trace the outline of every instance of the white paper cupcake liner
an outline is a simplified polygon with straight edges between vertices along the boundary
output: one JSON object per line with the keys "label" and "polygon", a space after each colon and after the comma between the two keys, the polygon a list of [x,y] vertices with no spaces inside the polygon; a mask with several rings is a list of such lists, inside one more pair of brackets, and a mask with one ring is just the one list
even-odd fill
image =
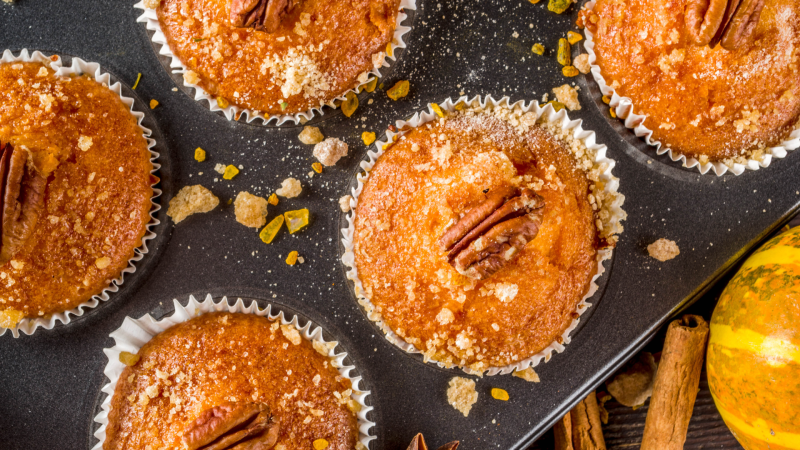
{"label": "white paper cupcake liner", "polygon": [[[327,344],[328,356],[341,375],[351,381],[353,393],[350,397],[361,405],[361,409],[357,415],[359,428],[359,441],[368,449],[370,442],[376,438],[372,432],[376,424],[368,419],[367,414],[374,409],[364,401],[371,391],[362,391],[359,387],[362,377],[350,375],[356,366],[345,366],[346,352],[335,353],[335,348],[339,341],[324,341],[322,328],[314,325],[310,320],[302,327],[296,315],[286,316],[280,307],[269,304],[262,310],[254,299],[246,307],[244,302],[240,297],[233,305],[229,304],[225,296],[216,304],[210,294],[201,302],[197,301],[193,295],[189,297],[187,306],[183,306],[177,299],[173,300],[175,312],[159,321],[147,314],[137,320],[127,316],[120,327],[109,335],[115,340],[115,346],[102,350],[109,360],[104,370],[105,375],[110,381],[100,389],[106,396],[101,405],[101,410],[93,420],[101,426],[93,434],[100,441],[91,448],[95,450],[102,450],[105,439],[112,399],[119,377],[126,366],[118,360],[122,351],[136,353],[156,335],[179,323],[185,322],[204,313],[223,312],[252,314],[273,320],[279,320],[282,325],[292,324],[305,340]],[[278,311],[273,314],[273,307]]]}
{"label": "white paper cupcake liner", "polygon": [[[652,138],[653,131],[643,125],[647,115],[635,114],[633,102],[630,98],[620,96],[612,87],[607,84],[596,61],[597,59],[594,50],[593,33],[586,27],[584,31],[586,39],[584,45],[588,53],[592,76],[597,83],[602,94],[610,98],[609,106],[613,108],[618,118],[622,120],[625,126],[633,131],[637,137],[642,138],[647,144],[655,147],[657,156],[667,153],[671,160],[679,163],[688,168],[696,168],[701,174],[705,174],[712,170],[718,177],[730,172],[738,176],[748,170],[757,170],[763,167],[768,167],[774,158],[784,158],[791,151],[800,147],[800,127],[795,129],[788,137],[777,146],[764,149],[764,154],[761,160],[749,159],[743,164],[727,160],[701,163],[698,159],[681,154],[665,146],[660,142]],[[583,7],[591,11],[595,4],[595,0],[591,0]]]}
{"label": "white paper cupcake liner", "polygon": [[[570,121],[565,108],[558,112],[549,104],[542,108],[536,101],[526,105],[521,101],[512,104],[507,96],[497,100],[489,95],[483,98],[477,96],[471,99],[461,97],[454,101],[450,98],[438,104],[443,111],[454,112],[456,104],[478,105],[482,108],[488,105],[495,107],[502,106],[511,109],[520,108],[524,112],[533,112],[539,120],[543,118],[547,121],[555,124],[575,138],[583,142],[586,147],[596,151],[595,163],[606,165],[599,179],[604,182],[606,192],[618,194],[610,209],[611,216],[608,225],[621,230],[620,221],[626,219],[626,214],[621,208],[625,196],[617,193],[620,180],[611,174],[616,162],[606,157],[606,146],[596,142],[596,134],[592,131],[584,130],[581,125],[581,120]],[[360,165],[364,172],[357,175],[357,185],[352,190],[350,203],[351,211],[346,215],[347,227],[341,230],[344,250],[342,261],[347,268],[347,276],[354,284],[354,289],[359,303],[364,309],[367,315],[385,334],[386,339],[407,353],[422,354],[420,350],[400,337],[384,323],[379,313],[375,311],[375,306],[364,294],[363,286],[358,276],[354,251],[355,213],[359,197],[372,169],[380,156],[384,153],[384,144],[394,142],[406,131],[395,133],[387,130],[387,141],[377,141],[375,145],[376,151],[368,151],[366,161],[362,161]],[[489,375],[504,374],[535,367],[543,361],[548,363],[554,352],[561,353],[571,341],[570,334],[580,323],[580,318],[592,304],[587,301],[598,291],[597,280],[605,273],[603,263],[611,258],[613,253],[613,249],[603,249],[598,251],[596,273],[592,278],[589,289],[577,306],[575,311],[578,315],[561,335],[561,344],[556,340],[536,354],[517,362],[501,367],[489,367],[485,373]],[[407,121],[397,120],[396,130],[405,130],[414,128],[438,118],[429,104],[427,111],[418,112]],[[467,374],[481,375],[468,368],[461,367]],[[448,366],[444,363],[431,359],[444,369]]]}
{"label": "white paper cupcake liner", "polygon": [[[195,89],[194,99],[199,102],[207,101],[210,111],[221,111],[228,120],[239,120],[243,116],[247,124],[259,119],[264,126],[273,121],[279,126],[289,122],[295,125],[308,122],[317,114],[321,116],[325,114],[322,105],[300,113],[280,115],[266,115],[261,112],[243,108],[233,105],[223,108],[218,105],[215,98],[201,87],[183,80],[183,86]],[[161,27],[155,10],[146,8],[143,0],[135,4],[134,7],[143,11],[136,21],[146,23],[146,29],[154,32],[152,42],[160,47],[159,54],[170,58],[170,67],[173,73],[183,74],[189,70],[177,56],[171,51]],[[385,55],[380,67],[390,67],[389,60],[395,61],[397,57],[397,48],[408,48],[402,37],[412,29],[402,25],[408,16],[402,11],[405,9],[416,10],[416,0],[401,0],[400,11],[397,16],[395,32],[391,41],[392,56]],[[324,105],[336,108],[335,102],[345,100],[347,93],[352,92],[358,93],[360,88],[369,82],[369,78],[354,88],[346,91],[340,96],[333,99]],[[367,73],[378,78],[383,77],[378,67],[374,68]]]}
{"label": "white paper cupcake liner", "polygon": [[[143,237],[141,246],[134,250],[134,255],[128,262],[128,266],[102,291],[76,307],[65,311],[53,314],[48,317],[24,318],[13,328],[0,328],[0,336],[4,335],[9,330],[16,339],[21,332],[31,336],[39,327],[50,330],[59,322],[66,325],[72,321],[71,316],[80,317],[88,310],[97,307],[100,303],[109,300],[112,294],[116,293],[124,281],[125,275],[136,272],[135,263],[139,261],[149,252],[147,242],[157,236],[152,229],[161,223],[155,216],[162,207],[155,201],[163,192],[155,187],[158,181],[152,183],[153,195],[151,199],[150,221],[146,226],[146,231]],[[111,75],[102,71],[98,63],[88,62],[76,57],[71,58],[71,67],[63,66],[60,56],[48,57],[36,50],[30,55],[27,49],[23,49],[18,56],[14,56],[10,50],[4,50],[0,63],[19,62],[38,62],[47,64],[55,71],[57,76],[88,74],[99,83],[104,84],[112,91],[117,94],[125,105],[129,107],[131,114],[136,117],[151,154],[150,160],[153,167],[151,174],[158,180],[156,173],[162,166],[156,162],[160,155],[154,149],[156,141],[150,138],[152,131],[142,125],[145,114],[134,110],[134,99],[122,95],[122,85],[118,82],[111,84]]]}

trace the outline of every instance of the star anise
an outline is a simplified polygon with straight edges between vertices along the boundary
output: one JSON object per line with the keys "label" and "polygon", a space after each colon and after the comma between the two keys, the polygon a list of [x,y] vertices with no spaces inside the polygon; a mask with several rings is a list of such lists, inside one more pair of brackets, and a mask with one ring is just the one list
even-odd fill
{"label": "star anise", "polygon": [[[407,450],[429,450],[425,442],[423,435],[419,432],[413,439]],[[456,450],[459,445],[459,441],[452,441],[438,448],[438,450]]]}
{"label": "star anise", "polygon": [[183,439],[186,449],[191,450],[267,450],[273,448],[277,442],[279,435],[279,423],[271,417],[269,408],[265,403],[243,402],[226,402],[203,411],[194,422],[189,424],[184,432]]}
{"label": "star anise", "polygon": [[688,0],[685,9],[685,27],[693,43],[700,46],[708,45],[712,48],[719,44],[727,50],[732,51],[745,45],[750,39],[758,23],[766,0]]}
{"label": "star anise", "polygon": [[251,27],[257,30],[269,33],[274,33],[278,28],[282,19],[292,11],[299,2],[299,0],[231,0],[230,11],[230,20],[234,27],[247,28]]}
{"label": "star anise", "polygon": [[25,244],[33,233],[44,206],[46,185],[47,187],[48,177],[39,173],[33,164],[29,164],[29,151],[23,146],[16,148],[10,144],[0,143],[0,232],[2,238],[0,244],[0,264],[4,264],[11,260],[14,256]]}
{"label": "star anise", "polygon": [[525,245],[537,235],[544,209],[544,199],[528,188],[503,187],[489,190],[482,202],[470,210],[454,225],[447,230],[438,241],[443,250],[448,252],[447,259],[460,274],[479,280],[488,278],[516,257]]}

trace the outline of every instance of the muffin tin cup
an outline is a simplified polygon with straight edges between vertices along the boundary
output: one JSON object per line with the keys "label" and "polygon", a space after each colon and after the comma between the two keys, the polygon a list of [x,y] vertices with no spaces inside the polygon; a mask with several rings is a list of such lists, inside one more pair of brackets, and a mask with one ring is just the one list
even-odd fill
{"label": "muffin tin cup", "polygon": [[[384,152],[384,145],[393,142],[408,131],[438,118],[430,104],[427,111],[418,112],[407,121],[397,120],[396,130],[403,130],[398,133],[387,131],[387,141],[375,141],[375,150],[367,152],[367,160],[359,163],[364,172],[357,174],[357,182],[351,193],[350,211],[345,218],[347,226],[341,230],[344,250],[342,261],[346,268],[346,276],[354,285],[354,291],[359,303],[364,309],[367,317],[383,331],[387,340],[405,352],[413,354],[423,354],[420,350],[400,337],[383,322],[379,313],[375,311],[375,306],[365,297],[363,286],[359,278],[355,264],[354,241],[354,220],[358,199],[371,170]],[[543,109],[535,100],[527,105],[520,101],[512,104],[507,95],[496,101],[490,94],[482,98],[478,96],[469,99],[465,96],[454,100],[448,98],[443,102],[438,104],[443,111],[454,112],[456,104],[462,103],[483,107],[490,105],[494,107],[501,106],[511,109],[519,108],[523,112],[533,112],[539,120],[545,120],[555,124],[581,142],[588,148],[596,151],[595,164],[606,164],[600,180],[604,182],[606,192],[616,194],[616,200],[610,205],[611,217],[608,224],[617,230],[621,230],[620,221],[626,219],[626,214],[621,208],[625,196],[618,194],[619,180],[611,174],[616,163],[606,156],[606,146],[596,142],[596,134],[592,131],[584,130],[581,125],[582,120],[570,120],[565,109],[558,112],[548,103]],[[535,367],[543,361],[548,363],[554,352],[561,353],[571,341],[570,334],[579,325],[581,316],[593,305],[589,301],[599,289],[597,281],[605,272],[604,262],[613,256],[613,249],[603,249],[598,251],[596,272],[592,279],[588,290],[577,306],[575,311],[578,315],[560,336],[562,342],[555,341],[539,352],[518,362],[501,367],[491,367],[486,370],[486,375],[508,374],[514,371]],[[462,367],[463,371],[469,374],[480,375],[472,370]],[[439,367],[446,368],[444,363],[432,359]]]}
{"label": "muffin tin cup", "polygon": [[102,350],[109,360],[104,370],[104,374],[110,381],[100,389],[106,396],[101,405],[101,409],[93,421],[101,426],[93,433],[99,442],[93,446],[91,450],[102,450],[105,440],[111,403],[120,375],[126,366],[118,360],[122,351],[136,353],[156,335],[179,323],[185,322],[204,313],[221,312],[252,314],[274,321],[279,320],[282,325],[292,324],[307,341],[324,343],[328,345],[328,356],[341,375],[351,381],[353,393],[350,397],[362,406],[358,414],[359,441],[368,449],[369,443],[376,438],[372,432],[376,424],[368,419],[367,414],[374,409],[365,402],[371,391],[360,391],[359,387],[362,377],[350,375],[356,366],[345,366],[346,352],[335,353],[335,348],[339,341],[325,341],[322,328],[313,324],[310,320],[301,326],[298,316],[284,313],[280,307],[268,303],[264,309],[260,308],[254,299],[248,305],[239,297],[233,305],[229,304],[225,296],[216,304],[209,293],[201,303],[193,296],[189,296],[187,305],[183,306],[177,299],[173,300],[174,312],[158,321],[148,314],[138,319],[126,317],[121,326],[109,335],[115,340],[115,346]]}
{"label": "muffin tin cup", "polygon": [[21,62],[38,62],[49,65],[55,71],[57,76],[64,76],[88,74],[96,81],[106,85],[112,91],[117,94],[125,105],[129,107],[131,114],[136,118],[151,155],[152,168],[151,172],[153,195],[151,199],[150,219],[140,246],[134,250],[134,256],[128,260],[128,266],[102,291],[74,308],[47,316],[23,319],[13,328],[0,328],[0,337],[9,330],[15,338],[19,337],[21,332],[29,336],[39,328],[50,330],[59,322],[67,326],[72,320],[71,316],[82,317],[87,310],[92,309],[111,298],[113,294],[119,291],[126,274],[136,273],[136,263],[149,253],[148,242],[157,236],[153,229],[161,223],[155,216],[162,208],[156,201],[163,192],[155,186],[160,182],[157,173],[162,166],[156,161],[161,155],[153,150],[157,142],[151,138],[152,130],[143,126],[144,113],[134,110],[134,99],[123,95],[121,82],[111,83],[111,74],[102,71],[99,63],[88,62],[76,57],[71,58],[71,66],[64,66],[60,56],[56,55],[49,57],[38,51],[30,53],[24,48],[17,57],[9,50],[4,50],[0,63]]}
{"label": "muffin tin cup", "polygon": [[[635,106],[631,98],[619,96],[615,89],[607,84],[601,72],[600,68],[596,63],[597,59],[594,50],[593,34],[588,29],[584,29],[586,39],[584,46],[588,53],[592,76],[597,83],[602,94],[610,98],[609,106],[613,108],[618,118],[622,120],[625,126],[633,131],[637,137],[641,138],[649,145],[655,147],[657,156],[667,153],[671,160],[688,168],[696,168],[702,175],[712,171],[718,176],[723,176],[727,171],[739,176],[747,170],[757,170],[763,167],[768,167],[774,158],[785,158],[789,151],[797,149],[800,145],[800,120],[792,133],[777,146],[766,148],[764,156],[760,161],[755,159],[747,159],[745,164],[737,163],[727,164],[722,161],[709,161],[702,164],[698,159],[681,154],[665,146],[660,142],[652,138],[653,131],[643,125],[647,116],[634,113]],[[595,4],[595,0],[586,3],[585,8],[591,11]]]}
{"label": "muffin tin cup", "polygon": [[[261,112],[232,105],[222,108],[217,103],[215,97],[198,85],[189,83],[183,80],[183,87],[195,89],[194,99],[199,102],[207,101],[209,109],[215,112],[219,111],[229,120],[239,121],[243,116],[245,123],[252,123],[258,118],[263,126],[274,121],[276,126],[281,126],[288,122],[292,125],[304,124],[312,119],[317,115],[321,116],[325,114],[324,106],[337,109],[336,101],[344,101],[348,93],[353,92],[358,94],[363,86],[367,84],[372,76],[380,79],[382,75],[379,68],[373,68],[368,74],[367,80],[321,106],[300,113],[280,115],[267,115]],[[160,47],[158,53],[170,59],[170,68],[172,73],[183,74],[189,70],[177,56],[171,51],[161,27],[155,10],[146,8],[143,0],[133,6],[143,11],[136,21],[146,23],[146,29],[154,32],[151,39],[155,47]],[[381,68],[390,67],[389,60],[396,61],[397,57],[397,49],[406,49],[406,44],[402,37],[413,28],[401,25],[408,16],[403,10],[416,10],[416,0],[401,0],[397,17],[394,34],[390,43],[391,55],[385,54],[381,64]]]}

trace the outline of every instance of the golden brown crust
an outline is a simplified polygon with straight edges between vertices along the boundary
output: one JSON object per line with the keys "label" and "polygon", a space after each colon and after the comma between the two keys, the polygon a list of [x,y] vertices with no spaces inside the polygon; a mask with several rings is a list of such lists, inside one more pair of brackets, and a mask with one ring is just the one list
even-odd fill
{"label": "golden brown crust", "polygon": [[[506,122],[485,113],[473,116],[457,115],[413,129],[383,154],[371,171],[356,208],[354,242],[355,264],[366,295],[382,319],[394,332],[435,360],[480,370],[490,366],[503,366],[530,357],[552,343],[574,319],[572,315],[588,288],[596,267],[598,239],[592,208],[587,198],[590,186],[585,173],[578,169],[572,154],[557,139],[536,125],[522,137]],[[543,220],[535,238],[520,252],[518,258],[486,280],[476,282],[463,276],[448,264],[447,254],[440,249],[439,238],[448,226],[484,200],[483,190],[490,187],[501,190],[505,186],[528,187],[544,198]]]}
{"label": "golden brown crust", "polygon": [[11,309],[23,311],[27,317],[38,317],[73,308],[101,291],[125,268],[145,233],[151,207],[152,189],[150,151],[135,118],[114,92],[85,76],[68,79],[56,78],[51,70],[38,63],[0,63],[0,140],[31,151],[30,160],[38,170],[51,175],[46,189],[44,207],[32,235],[9,263],[0,267],[0,310]]}
{"label": "golden brown crust", "polygon": [[616,0],[598,0],[593,9],[599,19],[594,36],[596,59],[607,84],[615,88],[619,96],[631,97],[636,113],[648,116],[643,125],[653,131],[653,138],[681,154],[707,161],[728,160],[740,162],[749,157],[762,159],[765,148],[779,144],[797,125],[800,107],[800,3],[768,0],[749,42],[736,52],[730,52],[718,46],[713,49],[694,45],[684,25],[684,1]]}
{"label": "golden brown crust", "polygon": [[203,411],[226,402],[253,402],[267,405],[274,421],[280,424],[278,443],[287,448],[312,448],[314,439],[327,439],[331,449],[353,449],[359,436],[356,414],[348,406],[350,382],[333,367],[329,358],[315,351],[310,342],[295,334],[297,330],[282,329],[278,323],[250,314],[208,313],[174,326],[155,336],[139,350],[140,361],[122,372],[112,398],[104,450],[145,450],[149,444],[153,448],[183,448],[183,432]]}
{"label": "golden brown crust", "polygon": [[393,37],[400,0],[303,0],[284,17],[273,33],[233,27],[229,19],[229,0],[163,0],[157,10],[160,24],[172,52],[191,70],[199,76],[199,85],[213,96],[220,96],[232,104],[271,115],[303,112],[332,100],[359,84],[359,77],[373,69]]}

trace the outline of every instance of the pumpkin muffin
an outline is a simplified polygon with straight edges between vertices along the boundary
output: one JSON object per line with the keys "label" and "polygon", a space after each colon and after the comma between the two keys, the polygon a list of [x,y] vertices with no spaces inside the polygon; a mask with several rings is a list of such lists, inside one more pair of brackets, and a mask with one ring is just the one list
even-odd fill
{"label": "pumpkin muffin", "polygon": [[596,61],[606,82],[618,95],[631,98],[635,113],[645,115],[644,126],[653,131],[652,138],[680,154],[696,158],[701,162],[722,161],[729,165],[752,159],[761,161],[768,147],[778,145],[797,127],[800,114],[800,4],[796,1],[765,0],[759,23],[748,38],[730,51],[712,41],[713,47],[696,45],[695,30],[684,21],[688,1],[648,0],[597,0],[592,10],[581,12],[581,19],[593,34]]}
{"label": "pumpkin muffin", "polygon": [[[358,440],[359,433],[357,415],[360,405],[351,398],[351,382],[337,371],[327,353],[327,345],[309,342],[292,326],[251,314],[222,312],[205,314],[173,326],[154,337],[134,355],[122,353],[119,359],[129,365],[121,373],[112,398],[103,449],[214,448],[257,448],[282,450],[322,448],[337,450],[366,449]],[[211,447],[227,439],[228,445]]]}
{"label": "pumpkin muffin", "polygon": [[0,173],[2,177],[2,244],[0,248],[0,326],[11,329],[23,318],[45,317],[74,308],[99,293],[118,277],[142,242],[150,216],[153,177],[150,150],[136,119],[117,94],[88,76],[57,77],[49,66],[33,62],[0,63]]}
{"label": "pumpkin muffin", "polygon": [[600,180],[609,165],[595,162],[596,153],[559,126],[518,107],[467,107],[460,102],[460,111],[442,112],[442,117],[411,129],[383,153],[373,167],[358,199],[354,219],[353,245],[356,291],[371,318],[423,352],[426,360],[432,359],[449,366],[458,365],[476,372],[517,363],[539,353],[560,337],[578,316],[576,310],[589,290],[601,257],[598,251],[616,245],[622,196],[604,186],[612,181]]}
{"label": "pumpkin muffin", "polygon": [[400,0],[159,0],[148,0],[144,5],[156,9],[159,23],[170,49],[188,69],[184,77],[188,83],[198,85],[215,97],[222,108],[230,104],[270,115],[292,114],[323,106],[366,80],[370,71],[380,66],[394,34]]}

